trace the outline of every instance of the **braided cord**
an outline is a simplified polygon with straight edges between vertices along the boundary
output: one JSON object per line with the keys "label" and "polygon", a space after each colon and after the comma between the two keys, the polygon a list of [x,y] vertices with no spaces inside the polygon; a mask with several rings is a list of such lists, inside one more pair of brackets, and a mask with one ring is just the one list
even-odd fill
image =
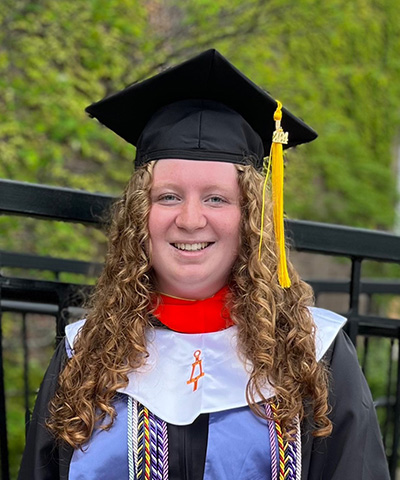
{"label": "braided cord", "polygon": [[[275,420],[275,427],[277,438],[279,457],[279,480],[285,480],[285,464],[284,445],[282,433],[281,428],[279,421]],[[273,414],[273,418],[276,418],[277,410],[275,403],[271,402],[271,409]]]}
{"label": "braided cord", "polygon": [[158,456],[157,433],[157,425],[156,420],[154,415],[150,410],[149,415],[150,437],[150,455],[151,465],[152,479],[157,480],[159,479],[158,470]]}
{"label": "braided cord", "polygon": [[137,470],[136,468],[137,476],[137,480],[143,480],[144,476],[144,459],[145,449],[144,445],[145,437],[144,412],[144,408],[142,404],[138,404],[138,419],[137,436],[138,440],[137,459]]}
{"label": "braided cord", "polygon": [[133,404],[132,415],[133,437],[133,454],[134,458],[135,472],[137,472],[138,458],[138,403],[137,401],[132,399]]}
{"label": "braided cord", "polygon": [[270,453],[271,461],[271,480],[278,480],[278,475],[277,444],[277,438],[275,430],[275,422],[272,420],[273,417],[270,404],[266,402],[265,406],[265,410],[268,418],[271,419],[267,421],[269,434],[270,443],[270,447],[271,455]]}
{"label": "braided cord", "polygon": [[135,435],[137,438],[137,432],[135,429],[133,421],[134,416],[133,411],[133,405],[134,401],[132,397],[128,396],[128,426],[127,430],[128,452],[128,480],[135,480],[135,472],[134,463],[135,465],[134,456],[134,441]]}
{"label": "braided cord", "polygon": [[301,477],[301,449],[300,426],[299,418],[297,415],[294,421],[295,433],[294,437],[292,441],[285,441],[285,459],[286,467],[285,478],[292,480],[299,480]]}
{"label": "braided cord", "polygon": [[296,432],[295,436],[296,454],[296,480],[301,480],[302,462],[301,453],[302,455],[301,444],[301,430],[299,417],[297,416],[295,420]]}
{"label": "braided cord", "polygon": [[169,476],[168,460],[169,454],[169,446],[168,437],[167,424],[163,420],[162,424],[163,446],[163,480],[168,480]]}
{"label": "braided cord", "polygon": [[284,441],[285,463],[285,472],[284,479],[296,480],[296,459],[295,442]]}
{"label": "braided cord", "polygon": [[156,478],[159,480],[163,480],[163,474],[164,452],[164,442],[162,426],[163,422],[156,416],[154,416],[155,421],[156,425],[156,430],[157,460],[157,474]]}
{"label": "braided cord", "polygon": [[[275,419],[274,421],[279,453],[279,480],[301,480],[301,447],[300,424],[298,416],[295,419],[294,424],[296,431],[293,441],[284,440],[281,428],[280,423],[277,419],[277,405],[271,401],[270,406],[272,414],[271,418]],[[266,411],[268,415],[267,406]]]}
{"label": "braided cord", "polygon": [[168,456],[168,435],[167,424],[156,416],[140,403],[128,396],[128,426],[127,430],[128,448],[128,466],[129,480],[168,480],[169,473]]}
{"label": "braided cord", "polygon": [[[168,480],[168,437],[167,424],[156,416],[145,407],[128,396],[128,464],[129,480],[164,480]],[[301,480],[301,436],[299,419],[297,416],[294,423],[296,433],[293,441],[284,440],[280,424],[277,418],[277,405],[272,402],[265,405],[265,410],[268,418],[273,419],[267,422],[269,434],[271,457],[271,480]],[[278,455],[279,457],[279,477],[278,474]]]}
{"label": "braided cord", "polygon": [[150,440],[149,417],[149,413],[147,408],[143,406],[144,412],[144,438],[145,460],[145,480],[150,480],[151,461],[150,456]]}

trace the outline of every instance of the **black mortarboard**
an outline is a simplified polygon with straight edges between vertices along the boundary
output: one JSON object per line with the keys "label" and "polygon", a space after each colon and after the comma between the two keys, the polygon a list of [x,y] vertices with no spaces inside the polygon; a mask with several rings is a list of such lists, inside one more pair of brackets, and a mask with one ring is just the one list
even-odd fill
{"label": "black mortarboard", "polygon": [[[87,112],[127,141],[137,147],[136,165],[163,158],[224,161],[234,163],[251,163],[258,168],[262,165],[263,157],[268,156],[275,127],[273,116],[277,103],[275,99],[252,82],[215,50],[208,50],[193,58],[139,83],[132,84],[123,90],[87,107]],[[283,149],[315,140],[317,133],[287,110],[283,108],[282,128],[289,133],[289,140]]]}

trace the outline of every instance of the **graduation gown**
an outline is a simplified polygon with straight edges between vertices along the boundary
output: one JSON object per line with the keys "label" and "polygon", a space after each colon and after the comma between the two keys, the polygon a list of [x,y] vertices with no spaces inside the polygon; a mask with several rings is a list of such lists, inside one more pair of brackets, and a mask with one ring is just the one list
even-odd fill
{"label": "graduation gown", "polygon": [[[385,480],[390,478],[374,407],[369,389],[359,366],[354,347],[344,332],[340,331],[323,357],[330,371],[329,402],[332,408],[330,416],[333,423],[333,432],[328,438],[316,439],[311,435],[307,419],[302,423],[302,480]],[[192,422],[181,425],[168,422],[169,456],[169,480],[233,479],[244,480],[269,478],[269,449],[261,435],[261,424],[248,407],[237,407],[219,412],[200,413]],[[74,450],[65,446],[56,445],[53,438],[44,425],[48,412],[48,404],[55,391],[59,374],[67,357],[66,344],[62,342],[56,350],[40,389],[28,433],[27,441],[18,480],[52,480],[128,478],[125,474],[126,467],[120,462],[121,446],[116,446],[121,435],[112,426],[107,442],[91,441],[87,453]],[[119,393],[116,398],[117,420],[124,424],[126,393]],[[100,434],[96,431],[93,438]]]}

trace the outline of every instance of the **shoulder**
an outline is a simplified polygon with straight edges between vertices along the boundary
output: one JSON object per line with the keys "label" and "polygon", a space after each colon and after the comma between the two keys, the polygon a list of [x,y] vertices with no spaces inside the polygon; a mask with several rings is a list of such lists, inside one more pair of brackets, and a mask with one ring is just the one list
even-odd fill
{"label": "shoulder", "polygon": [[86,321],[86,319],[83,319],[66,326],[65,331],[65,347],[67,354],[69,358],[72,357],[73,353],[73,348],[75,341],[76,338]]}
{"label": "shoulder", "polygon": [[316,331],[316,351],[317,359],[319,360],[324,356],[335,340],[347,320],[346,318],[331,311],[315,307],[310,307],[309,310],[315,323]]}
{"label": "shoulder", "polygon": [[[305,434],[303,438],[303,467],[304,477],[310,480],[319,479],[333,480],[345,478],[350,478],[367,480],[382,479],[390,479],[375,410],[371,394],[364,376],[359,365],[356,351],[354,346],[344,331],[339,328],[323,357],[329,373],[329,404],[331,410],[329,416],[333,425],[333,430],[330,436],[320,439],[315,439],[308,433],[309,425],[306,420],[303,424]],[[333,312],[319,311],[316,316],[321,319],[327,318],[328,322],[320,324],[329,331],[331,327],[340,321]],[[318,332],[318,322],[316,322]]]}

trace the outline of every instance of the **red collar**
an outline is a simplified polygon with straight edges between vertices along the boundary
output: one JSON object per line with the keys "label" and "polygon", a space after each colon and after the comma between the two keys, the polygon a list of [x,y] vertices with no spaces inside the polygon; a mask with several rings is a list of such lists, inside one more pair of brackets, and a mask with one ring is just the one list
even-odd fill
{"label": "red collar", "polygon": [[230,315],[225,303],[227,294],[229,291],[229,287],[224,287],[212,297],[202,300],[188,300],[171,297],[163,294],[160,295],[161,301],[154,313],[158,320],[170,329],[182,333],[206,333],[219,331],[233,325]]}

